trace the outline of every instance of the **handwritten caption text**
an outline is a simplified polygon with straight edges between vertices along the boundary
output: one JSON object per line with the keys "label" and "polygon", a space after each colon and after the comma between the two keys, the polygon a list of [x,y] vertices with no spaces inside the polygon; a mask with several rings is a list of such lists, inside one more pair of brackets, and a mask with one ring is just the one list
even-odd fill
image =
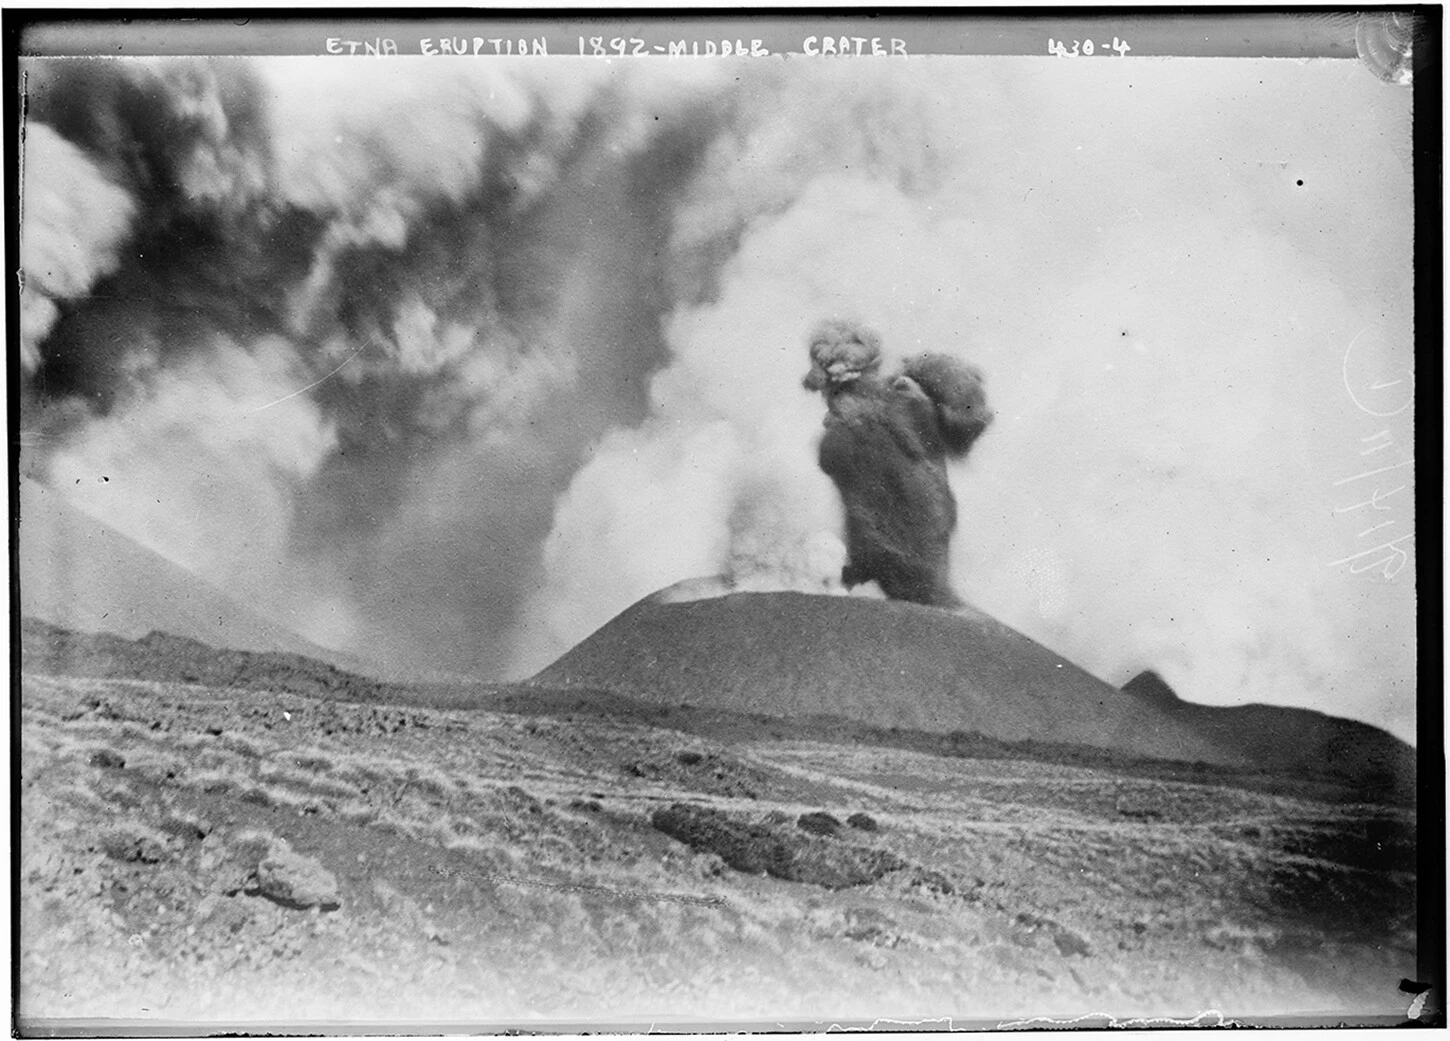
{"label": "handwritten caption text", "polygon": [[[571,53],[581,56],[604,57],[663,56],[671,58],[694,57],[768,57],[773,53],[761,39],[674,39],[656,43],[639,37],[609,36],[576,36],[573,47],[561,51],[555,38],[556,51],[550,52],[550,37],[448,36],[419,38],[416,53],[427,56],[548,56],[552,53]],[[863,57],[907,57],[907,41],[896,37],[806,36],[795,53],[811,56]],[[388,57],[404,53],[396,39],[385,37],[354,39],[327,37],[324,42],[325,54]]]}
{"label": "handwritten caption text", "polygon": [[1071,41],[1071,50],[1067,50],[1067,41],[1048,38],[1047,45],[1048,54],[1064,57],[1092,56],[1096,53],[1115,53],[1119,56],[1123,56],[1132,49],[1127,43],[1114,36],[1111,43],[1096,44],[1091,39]]}
{"label": "handwritten caption text", "polygon": [[[1374,570],[1385,580],[1393,580],[1411,560],[1408,547],[1416,537],[1413,529],[1400,533],[1398,526],[1403,518],[1394,514],[1397,506],[1412,505],[1413,455],[1405,455],[1397,446],[1395,425],[1387,422],[1410,410],[1413,403],[1413,374],[1406,372],[1396,379],[1373,374],[1374,362],[1370,359],[1362,331],[1347,347],[1342,364],[1343,383],[1354,406],[1375,422],[1365,425],[1371,432],[1359,439],[1365,470],[1334,481],[1332,487],[1345,489],[1345,504],[1334,509],[1334,513],[1367,525],[1357,532],[1356,540],[1369,540],[1367,547],[1328,563],[1329,567],[1347,566],[1352,575]],[[1363,343],[1358,354],[1355,347]]]}

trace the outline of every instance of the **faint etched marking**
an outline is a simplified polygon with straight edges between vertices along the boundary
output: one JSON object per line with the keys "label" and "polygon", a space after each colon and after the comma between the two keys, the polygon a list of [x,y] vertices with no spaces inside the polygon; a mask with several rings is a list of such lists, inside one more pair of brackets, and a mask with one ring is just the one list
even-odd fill
{"label": "faint etched marking", "polygon": [[473,877],[491,881],[536,888],[590,892],[662,902],[672,902],[706,906],[726,906],[725,901],[719,898],[690,896],[685,894],[661,893],[619,889],[611,887],[584,883],[558,883],[501,874],[464,871],[454,871],[434,866],[431,870],[440,875]]}

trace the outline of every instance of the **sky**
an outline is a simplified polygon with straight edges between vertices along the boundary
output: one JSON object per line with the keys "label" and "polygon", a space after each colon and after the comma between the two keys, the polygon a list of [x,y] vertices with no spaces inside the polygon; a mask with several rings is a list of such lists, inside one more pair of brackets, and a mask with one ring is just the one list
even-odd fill
{"label": "sky", "polygon": [[1348,60],[912,56],[907,59],[250,58],[28,59],[22,226],[21,469],[88,512],[318,643],[406,670],[447,670],[492,679],[530,676],[638,599],[684,578],[729,573],[742,587],[831,591],[843,559],[840,502],[814,462],[824,405],[801,387],[809,331],[825,317],[850,317],[879,331],[888,358],[926,350],[955,354],[983,370],[996,423],[950,476],[960,506],[952,578],[966,599],[1116,685],[1151,667],[1190,701],[1315,707],[1415,737],[1411,93]]}

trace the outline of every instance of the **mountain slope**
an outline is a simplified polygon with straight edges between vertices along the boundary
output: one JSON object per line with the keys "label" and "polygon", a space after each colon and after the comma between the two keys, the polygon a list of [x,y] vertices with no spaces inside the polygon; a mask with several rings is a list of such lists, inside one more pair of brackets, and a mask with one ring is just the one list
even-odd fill
{"label": "mountain slope", "polygon": [[1234,744],[1256,762],[1270,764],[1278,762],[1327,776],[1347,778],[1410,795],[1413,791],[1416,773],[1415,750],[1389,733],[1368,724],[1302,708],[1257,704],[1212,707],[1183,700],[1151,669],[1133,678],[1121,688],[1126,693],[1149,700],[1173,717],[1222,744]]}
{"label": "mountain slope", "polygon": [[108,632],[134,640],[156,630],[234,649],[307,655],[354,671],[377,672],[369,663],[321,647],[236,601],[229,594],[67,503],[60,493],[30,480],[21,480],[19,488],[18,584],[21,617],[40,619],[72,630]]}
{"label": "mountain slope", "polygon": [[1405,792],[1413,789],[1414,749],[1372,727],[1298,710],[1264,706],[1224,709],[1190,705],[1140,682],[1118,691],[1034,641],[972,607],[950,612],[908,603],[788,592],[744,593],[681,600],[665,591],[630,608],[528,682],[539,687],[601,690],[659,703],[686,704],[791,717],[842,716],[879,726],[939,732],[968,731],[1004,741],[1035,741],[1088,746],[1141,756],[1306,776],[1329,776]]}
{"label": "mountain slope", "polygon": [[1096,746],[1148,756],[1240,766],[1250,762],[1234,750],[1203,737],[1146,701],[1111,687],[1048,649],[973,608],[952,612],[902,602],[778,592],[742,593],[676,603],[654,596],[632,607],[529,681],[540,686],[602,689],[642,699],[790,716],[835,715],[883,726],[940,732],[975,731],[1005,741],[1031,740]]}

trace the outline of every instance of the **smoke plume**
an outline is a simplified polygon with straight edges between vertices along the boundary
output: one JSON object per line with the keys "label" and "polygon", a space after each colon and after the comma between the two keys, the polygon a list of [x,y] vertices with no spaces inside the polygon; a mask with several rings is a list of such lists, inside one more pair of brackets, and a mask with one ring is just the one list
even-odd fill
{"label": "smoke plume", "polygon": [[709,77],[682,85],[674,74],[613,78],[599,63],[378,61],[266,59],[28,61],[29,110],[24,249],[26,330],[22,468],[70,492],[81,506],[318,640],[408,669],[440,667],[495,676],[509,658],[505,640],[535,569],[555,501],[593,439],[644,416],[643,376],[664,363],[665,269],[651,247],[668,233],[668,211],[714,123],[698,102]]}
{"label": "smoke plume", "polygon": [[946,469],[947,458],[963,458],[991,422],[980,373],[949,356],[929,353],[909,358],[889,381],[879,377],[880,341],[874,332],[838,319],[823,324],[812,335],[810,349],[811,368],[802,382],[806,390],[822,392],[828,408],[819,454],[820,465],[839,491],[846,512],[847,560],[840,577],[847,589],[874,580],[888,597],[937,606],[958,606],[949,578],[950,543],[958,515]]}

